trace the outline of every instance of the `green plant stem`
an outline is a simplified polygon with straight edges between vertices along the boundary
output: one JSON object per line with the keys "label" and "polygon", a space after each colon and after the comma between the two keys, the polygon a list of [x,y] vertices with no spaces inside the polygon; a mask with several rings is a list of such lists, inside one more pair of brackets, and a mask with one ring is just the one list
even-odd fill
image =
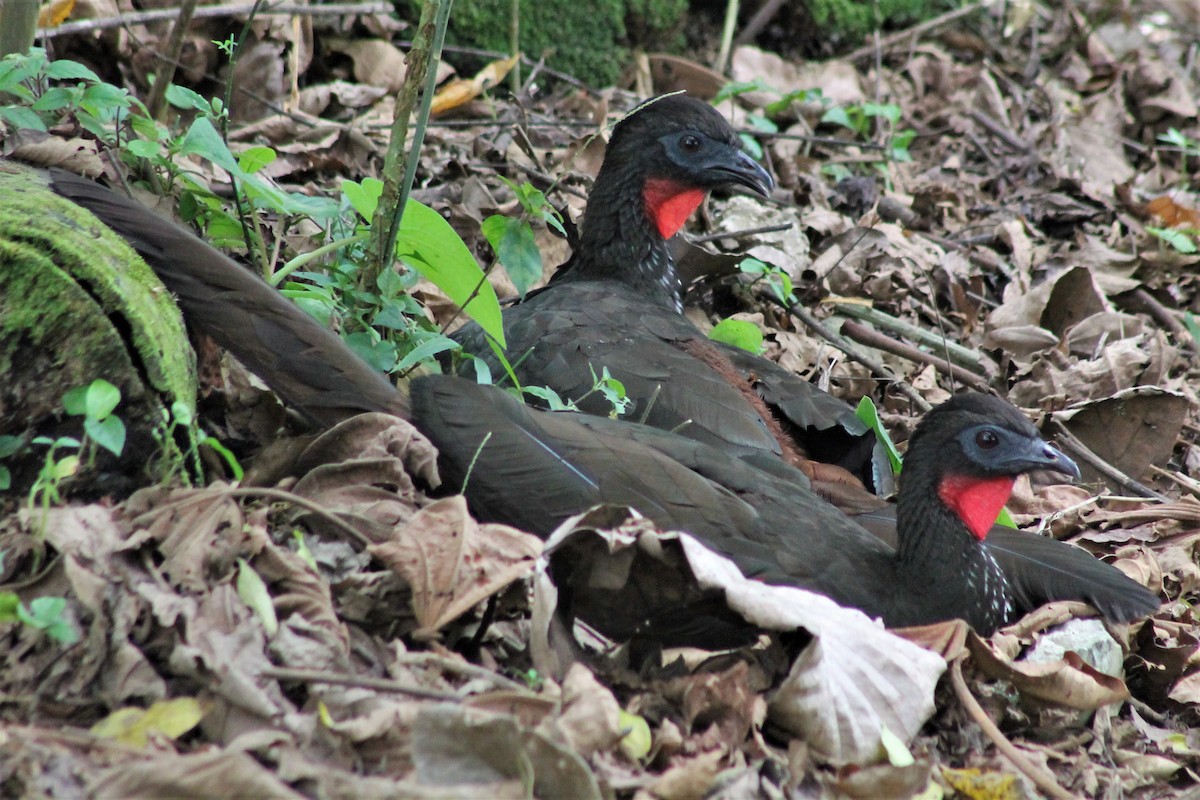
{"label": "green plant stem", "polygon": [[739,0],[727,0],[726,10],[722,32],[720,49],[714,70],[722,74],[727,67],[740,4]]}
{"label": "green plant stem", "polygon": [[349,237],[332,241],[318,248],[295,257],[270,276],[269,281],[273,286],[277,286],[295,271],[331,253],[357,243],[368,241],[369,233],[363,232]]}
{"label": "green plant stem", "polygon": [[[224,89],[222,114],[217,120],[222,139],[228,146],[228,129],[229,113],[237,62],[246,39],[249,35],[258,12],[263,4],[263,0],[256,0],[240,32],[235,45],[229,55],[229,66],[228,75]],[[248,254],[252,257],[257,252],[262,262],[261,272],[265,277],[270,278],[270,266],[266,259],[266,245],[257,224],[250,224],[249,212],[246,207],[245,198],[234,175],[229,175],[234,194],[234,198]]]}
{"label": "green plant stem", "polygon": [[[383,172],[383,191],[372,222],[372,233],[365,266],[360,275],[360,286],[374,286],[381,272],[391,265],[405,204],[409,195],[436,85],[436,71],[428,68],[440,58],[452,0],[424,0],[418,30],[406,62],[407,70],[404,83],[396,99],[396,110]],[[427,84],[406,159],[404,151],[409,119],[416,102],[418,90],[422,83]]]}
{"label": "green plant stem", "polygon": [[[510,47],[510,56],[517,56],[520,52],[520,0],[510,0],[510,27],[509,31]],[[509,75],[510,89],[514,95],[519,94],[521,87],[521,62],[518,57]]]}

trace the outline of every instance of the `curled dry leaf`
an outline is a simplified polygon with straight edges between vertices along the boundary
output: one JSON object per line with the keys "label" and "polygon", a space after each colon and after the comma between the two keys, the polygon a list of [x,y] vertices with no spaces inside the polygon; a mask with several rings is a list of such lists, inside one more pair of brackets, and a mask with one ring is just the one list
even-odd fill
{"label": "curled dry leaf", "polygon": [[158,549],[164,558],[162,568],[175,585],[198,592],[206,589],[212,576],[228,574],[239,556],[244,555],[248,542],[244,518],[237,502],[221,484],[215,484],[200,490],[185,489],[166,491],[156,487],[138,491],[125,504],[124,513],[133,532],[129,543],[131,547],[147,538],[158,542]]}
{"label": "curled dry leaf", "polygon": [[571,666],[562,685],[562,708],[557,717],[551,718],[541,731],[555,741],[561,736],[578,753],[585,758],[589,758],[598,751],[610,748],[621,738],[620,706],[610,690],[598,682],[590,670],[580,662]]}
{"label": "curled dry leaf", "polygon": [[[792,734],[804,737],[815,751],[831,761],[844,763],[874,760],[880,750],[880,730],[885,726],[908,742],[933,711],[933,690],[946,664],[941,657],[887,632],[860,612],[839,607],[828,598],[791,587],[772,586],[744,577],[730,561],[716,554],[687,534],[653,532],[634,511],[627,514],[638,523],[616,529],[599,527],[626,513],[605,508],[569,519],[549,538],[535,587],[534,638],[535,663],[562,646],[551,629],[556,590],[550,579],[557,561],[569,562],[574,611],[588,623],[586,593],[603,593],[607,599],[626,586],[659,586],[668,594],[661,602],[675,605],[674,613],[687,617],[678,607],[682,598],[706,602],[704,613],[725,625],[743,624],[745,634],[757,628],[775,631],[805,630],[813,636],[768,704],[771,720]],[[652,619],[671,608],[624,609],[631,615]],[[725,606],[723,617],[712,606],[718,602]],[[552,661],[545,662],[547,671],[555,668]],[[697,625],[695,613],[687,621]]]}
{"label": "curled dry leaf", "polygon": [[987,324],[989,330],[1031,325],[1044,328],[1059,336],[1063,335],[1069,328],[1093,314],[1110,310],[1108,303],[1088,268],[1083,266],[1068,269],[1045,281],[1027,293],[1010,299],[990,313]]}
{"label": "curled dry leaf", "polygon": [[370,552],[404,578],[412,588],[414,613],[421,626],[414,635],[428,637],[478,603],[515,581],[532,575],[536,559],[541,550],[541,539],[503,525],[477,523],[468,513],[465,500],[460,494],[439,500],[417,513],[408,524],[394,529],[389,540],[370,547]]}
{"label": "curled dry leaf", "polygon": [[1003,656],[986,640],[982,639],[972,632],[968,637],[967,644],[978,667],[990,677],[1008,680],[1024,695],[1071,708],[1083,710],[1093,710],[1102,706],[1128,699],[1129,691],[1121,679],[1105,675],[1085,663],[1076,653],[1068,651],[1061,661],[1044,663],[1014,662]]}

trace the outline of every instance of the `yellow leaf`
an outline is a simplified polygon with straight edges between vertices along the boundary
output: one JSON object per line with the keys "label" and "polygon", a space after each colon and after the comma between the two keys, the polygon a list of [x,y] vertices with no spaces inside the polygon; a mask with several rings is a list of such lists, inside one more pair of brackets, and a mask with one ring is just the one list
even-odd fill
{"label": "yellow leaf", "polygon": [[461,106],[481,95],[484,91],[502,81],[516,64],[521,55],[519,54],[509,58],[491,62],[482,69],[470,80],[455,79],[437,92],[431,104],[431,114],[437,115]]}
{"label": "yellow leaf", "polygon": [[194,728],[203,717],[206,710],[196,698],[183,697],[156,702],[146,709],[131,707],[118,709],[91,727],[91,733],[101,738],[111,739],[136,748],[145,748],[152,734],[173,740]]}
{"label": "yellow leaf", "polygon": [[236,583],[238,595],[261,619],[268,636],[274,636],[278,629],[278,621],[268,588],[263,580],[244,559],[238,559],[239,567]]}
{"label": "yellow leaf", "polygon": [[69,17],[74,8],[75,0],[53,0],[39,9],[38,28],[50,28],[59,26]]}
{"label": "yellow leaf", "polygon": [[652,735],[648,724],[643,717],[620,710],[619,715],[619,729],[628,731],[620,740],[619,747],[623,754],[632,761],[638,761],[645,758],[649,754],[652,744]]}
{"label": "yellow leaf", "polygon": [[1019,800],[1023,797],[1015,776],[1009,773],[987,772],[977,769],[958,769],[942,768],[942,777],[954,790],[971,800]]}

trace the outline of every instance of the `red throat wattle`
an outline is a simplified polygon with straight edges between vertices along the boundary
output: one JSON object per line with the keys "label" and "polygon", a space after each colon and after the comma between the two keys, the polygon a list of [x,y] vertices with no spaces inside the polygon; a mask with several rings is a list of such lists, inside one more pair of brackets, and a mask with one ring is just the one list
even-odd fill
{"label": "red throat wattle", "polygon": [[945,504],[958,515],[980,542],[984,540],[1011,493],[1015,478],[1011,476],[983,479],[962,475],[949,475],[942,479],[938,487],[938,495]]}
{"label": "red throat wattle", "polygon": [[705,190],[688,186],[672,180],[652,178],[646,181],[642,191],[647,213],[654,222],[660,234],[665,240],[676,234],[691,214],[704,199]]}

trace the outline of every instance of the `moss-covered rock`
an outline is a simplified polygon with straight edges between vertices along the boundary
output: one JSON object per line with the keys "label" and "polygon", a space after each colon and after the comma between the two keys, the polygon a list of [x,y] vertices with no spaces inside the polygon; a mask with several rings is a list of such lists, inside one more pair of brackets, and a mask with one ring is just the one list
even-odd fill
{"label": "moss-covered rock", "polygon": [[[615,81],[626,59],[628,47],[635,45],[661,46],[664,37],[677,28],[687,8],[687,0],[544,0],[520,0],[520,46],[523,53],[535,59],[547,54],[547,63],[554,68],[568,73],[593,86],[607,86]],[[448,34],[449,42],[505,52],[509,49],[510,0],[476,0],[456,4],[452,11]]]}
{"label": "moss-covered rock", "polygon": [[121,390],[122,400],[115,413],[125,422],[129,438],[119,467],[130,472],[157,472],[165,467],[155,435],[165,409],[178,400],[194,410],[197,382],[194,358],[179,310],[153,272],[127,244],[86,211],[49,190],[44,172],[10,162],[0,162],[0,305],[0,373],[6,377],[0,386],[0,435],[81,435],[81,421],[64,419],[62,396],[69,390],[103,377]]}

